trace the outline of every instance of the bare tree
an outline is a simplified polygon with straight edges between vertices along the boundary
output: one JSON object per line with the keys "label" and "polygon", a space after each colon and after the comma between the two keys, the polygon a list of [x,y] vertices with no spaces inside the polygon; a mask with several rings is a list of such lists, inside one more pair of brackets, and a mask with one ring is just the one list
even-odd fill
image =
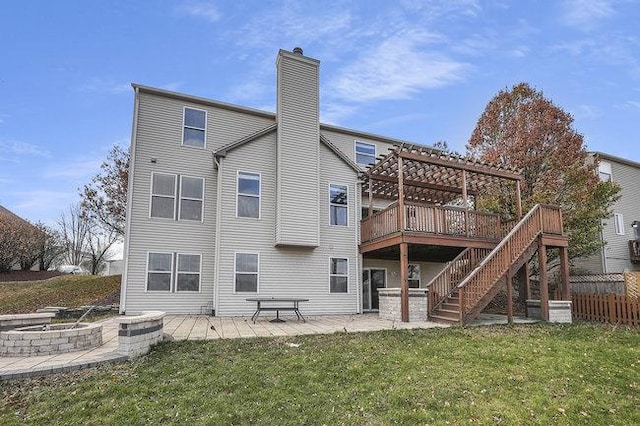
{"label": "bare tree", "polygon": [[111,248],[119,239],[119,235],[114,229],[106,230],[95,223],[88,232],[87,245],[90,257],[84,264],[87,264],[92,275],[96,275],[101,272],[104,267],[106,257],[107,257]]}
{"label": "bare tree", "polygon": [[59,260],[65,252],[65,244],[61,232],[43,224],[39,224],[37,225],[44,234],[44,238],[41,240],[41,244],[39,252],[39,256],[40,270],[47,270]]}
{"label": "bare tree", "polygon": [[70,206],[67,212],[61,213],[58,223],[64,249],[64,261],[73,265],[80,265],[88,251],[88,241],[91,228],[91,222],[83,213],[79,205],[75,204]]}

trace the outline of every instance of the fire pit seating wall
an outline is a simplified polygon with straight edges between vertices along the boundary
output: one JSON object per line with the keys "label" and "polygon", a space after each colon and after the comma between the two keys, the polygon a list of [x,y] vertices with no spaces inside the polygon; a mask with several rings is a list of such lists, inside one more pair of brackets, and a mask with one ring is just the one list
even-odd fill
{"label": "fire pit seating wall", "polygon": [[102,344],[102,325],[95,323],[66,323],[62,324],[45,324],[22,327],[0,332],[0,355],[5,357],[24,356],[52,355],[95,348]]}
{"label": "fire pit seating wall", "polygon": [[0,332],[28,326],[43,325],[50,323],[55,314],[46,312],[48,313],[18,314],[0,315]]}
{"label": "fire pit seating wall", "polygon": [[164,312],[156,311],[148,311],[136,316],[124,316],[117,319],[119,324],[118,337],[118,352],[131,358],[143,355],[149,352],[151,347],[163,340],[163,322]]}

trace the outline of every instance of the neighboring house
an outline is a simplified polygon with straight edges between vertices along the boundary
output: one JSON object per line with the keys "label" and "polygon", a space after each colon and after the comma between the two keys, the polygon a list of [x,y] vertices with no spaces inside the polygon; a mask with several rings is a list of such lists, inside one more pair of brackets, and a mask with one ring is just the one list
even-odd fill
{"label": "neighboring house", "polygon": [[[403,320],[408,319],[408,287],[418,295],[459,254],[456,269],[446,273],[449,289],[430,296],[446,298],[466,275],[461,273],[461,265],[476,265],[501,239],[505,229],[497,216],[480,214],[469,209],[446,206],[462,199],[465,206],[488,185],[521,180],[515,171],[465,159],[390,138],[319,123],[319,61],[303,55],[301,48],[277,53],[277,114],[135,84],[135,96],[124,256],[125,261],[120,308],[126,315],[152,309],[178,313],[199,313],[212,310],[217,315],[251,315],[256,307],[247,297],[303,297],[310,300],[303,306],[305,314],[347,314],[378,310],[378,288],[401,288]],[[507,272],[503,269],[500,276],[488,277],[489,288],[472,293],[485,300]],[[566,239],[559,235],[550,246],[566,246]],[[468,296],[468,307],[477,310],[477,304]],[[531,238],[545,247],[548,241],[535,238]],[[547,223],[559,224],[557,215]]]}
{"label": "neighboring house", "polygon": [[[17,221],[21,223],[25,226],[31,228],[33,231],[38,233],[41,232],[39,229],[26,220],[17,215],[4,207],[0,205],[0,218],[3,216],[12,218]],[[21,269],[19,260],[16,260],[12,267],[13,270],[19,270]],[[36,262],[30,270],[37,271],[40,267],[39,262]]]}
{"label": "neighboring house", "polygon": [[615,181],[621,188],[619,200],[615,203],[612,209],[612,217],[602,220],[603,229],[601,235],[604,246],[595,254],[587,258],[575,259],[572,264],[578,273],[597,274],[605,274],[620,273],[630,271],[640,271],[640,164],[629,160],[620,158],[601,152],[592,152],[592,157],[597,163],[600,180]]}

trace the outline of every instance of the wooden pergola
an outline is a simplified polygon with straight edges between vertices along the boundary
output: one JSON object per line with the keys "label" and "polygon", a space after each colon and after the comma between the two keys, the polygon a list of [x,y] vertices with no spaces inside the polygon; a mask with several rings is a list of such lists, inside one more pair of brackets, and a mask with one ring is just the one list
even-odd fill
{"label": "wooden pergola", "polygon": [[[516,221],[523,217],[520,189],[521,176],[516,169],[492,164],[420,146],[404,144],[393,149],[368,168],[365,174],[367,182],[363,189],[369,196],[368,218],[363,220],[361,228],[361,254],[393,246],[400,246],[401,317],[403,321],[408,321],[409,312],[408,303],[408,244],[451,245],[461,247],[494,247],[508,232],[509,228],[503,228],[499,217],[470,209],[470,196],[474,199],[492,186],[501,185],[513,186],[516,209]],[[373,198],[398,200],[385,210],[373,214]],[[454,213],[457,229],[443,229],[441,224],[450,220]],[[546,261],[546,251],[540,254]],[[419,225],[406,222],[415,220]]]}

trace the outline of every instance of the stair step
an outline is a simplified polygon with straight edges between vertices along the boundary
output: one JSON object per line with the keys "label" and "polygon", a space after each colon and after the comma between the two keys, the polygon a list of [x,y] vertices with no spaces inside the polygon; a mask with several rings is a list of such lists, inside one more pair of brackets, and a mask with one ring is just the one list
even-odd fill
{"label": "stair step", "polygon": [[453,319],[436,315],[431,315],[429,318],[430,321],[443,323],[448,324],[455,324],[459,323],[459,319]]}
{"label": "stair step", "polygon": [[456,303],[443,302],[439,307],[439,309],[458,312],[460,311],[460,305]]}
{"label": "stair step", "polygon": [[440,316],[445,318],[449,318],[453,320],[457,320],[459,319],[460,315],[459,311],[453,310],[448,310],[440,308],[434,312],[435,315]]}

